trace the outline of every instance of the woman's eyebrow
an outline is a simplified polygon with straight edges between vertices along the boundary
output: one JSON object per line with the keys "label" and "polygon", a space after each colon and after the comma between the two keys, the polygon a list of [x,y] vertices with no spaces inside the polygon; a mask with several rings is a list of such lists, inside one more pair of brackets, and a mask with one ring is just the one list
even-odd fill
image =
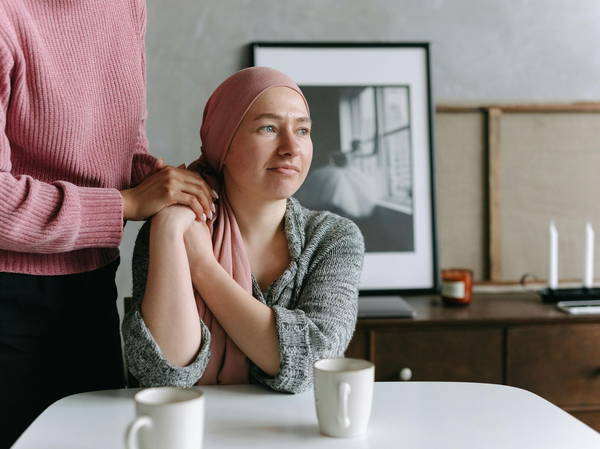
{"label": "woman's eyebrow", "polygon": [[[254,118],[255,121],[262,120],[260,119],[265,119],[282,120],[283,116],[278,114],[272,113],[262,113],[264,114],[260,114]],[[297,122],[301,122],[310,123],[312,122],[310,118],[311,117],[304,116],[303,117],[299,117],[294,120]]]}

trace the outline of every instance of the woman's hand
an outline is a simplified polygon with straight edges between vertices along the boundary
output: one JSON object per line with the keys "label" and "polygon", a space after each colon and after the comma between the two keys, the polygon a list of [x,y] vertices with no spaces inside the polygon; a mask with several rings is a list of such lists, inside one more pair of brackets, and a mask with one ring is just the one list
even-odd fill
{"label": "woman's hand", "polygon": [[200,269],[208,264],[217,263],[213,250],[212,237],[208,225],[204,222],[194,221],[187,229],[183,235],[184,239],[185,247],[191,272],[193,273],[194,270],[200,268]]}
{"label": "woman's hand", "polygon": [[139,185],[131,189],[121,191],[124,205],[124,219],[135,220],[143,220],[154,215],[166,207],[177,204],[186,206],[191,209],[199,220],[211,219],[215,210],[213,201],[218,197],[208,184],[199,174],[186,169],[182,166],[178,167],[166,166],[161,161],[157,166],[158,170],[144,179]]}
{"label": "woman's hand", "polygon": [[196,215],[189,207],[183,206],[176,205],[172,206],[166,207],[152,217],[152,227],[154,231],[175,237],[182,238],[185,233],[195,221]]}

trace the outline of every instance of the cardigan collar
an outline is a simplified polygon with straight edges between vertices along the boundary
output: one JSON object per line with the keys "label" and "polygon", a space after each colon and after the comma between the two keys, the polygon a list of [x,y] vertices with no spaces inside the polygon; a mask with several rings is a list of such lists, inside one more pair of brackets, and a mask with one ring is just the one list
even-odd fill
{"label": "cardigan collar", "polygon": [[291,197],[287,199],[286,210],[284,220],[284,227],[288,243],[288,247],[291,259],[296,260],[299,258],[305,243],[305,232],[306,218],[303,212],[303,208],[295,198]]}

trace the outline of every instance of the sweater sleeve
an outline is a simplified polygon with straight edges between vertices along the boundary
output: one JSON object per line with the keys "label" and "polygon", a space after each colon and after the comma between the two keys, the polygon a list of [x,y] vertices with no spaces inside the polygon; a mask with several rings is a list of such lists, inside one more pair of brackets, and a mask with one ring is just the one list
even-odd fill
{"label": "sweater sleeve", "polygon": [[140,308],[145,291],[149,260],[149,247],[150,221],[141,228],[135,243],[132,265],[133,269],[133,306],[126,312],[123,320],[122,329],[127,366],[130,371],[143,387],[171,385],[171,386],[190,387],[197,383],[204,373],[210,357],[210,332],[207,326],[201,321],[201,335],[202,343],[197,356],[190,365],[183,367],[173,365],[166,359],[145,323]]}
{"label": "sweater sleeve", "polygon": [[11,52],[4,42],[0,32],[0,249],[28,253],[58,253],[93,247],[118,247],[121,239],[123,227],[122,214],[122,199],[118,190],[107,188],[93,188],[79,187],[71,183],[60,181],[45,183],[26,175],[12,175],[11,146],[7,132],[7,117],[11,97],[12,75],[14,71],[14,59]]}
{"label": "sweater sleeve", "polygon": [[143,111],[138,130],[138,135],[136,140],[136,144],[132,158],[132,165],[130,186],[133,187],[137,185],[146,177],[153,172],[157,162],[156,158],[148,153],[148,141],[146,133],[147,110],[146,89],[146,66],[145,43],[145,35],[147,19],[146,10],[146,4],[145,0],[135,0],[136,4],[137,18],[139,25],[139,34],[141,53],[141,67],[144,83],[143,99],[142,103]]}
{"label": "sweater sleeve", "polygon": [[251,375],[254,380],[275,390],[292,393],[299,393],[309,388],[312,384],[314,362],[321,359],[342,356],[353,334],[357,318],[358,290],[364,255],[364,242],[361,232],[353,222],[344,219],[340,225],[330,231],[323,247],[319,250],[304,279],[297,305],[293,310],[279,306],[274,306],[280,354],[280,372],[274,377],[270,377],[253,364],[251,368]]}

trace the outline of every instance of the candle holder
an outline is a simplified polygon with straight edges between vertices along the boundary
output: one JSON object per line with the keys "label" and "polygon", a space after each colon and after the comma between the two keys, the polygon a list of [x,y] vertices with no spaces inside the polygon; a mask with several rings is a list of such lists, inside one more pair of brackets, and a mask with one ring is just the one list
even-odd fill
{"label": "candle holder", "polygon": [[562,288],[554,289],[546,288],[538,292],[541,297],[543,303],[556,303],[560,301],[578,301],[585,300],[600,299],[600,288],[593,287],[591,288],[581,287],[579,288]]}

